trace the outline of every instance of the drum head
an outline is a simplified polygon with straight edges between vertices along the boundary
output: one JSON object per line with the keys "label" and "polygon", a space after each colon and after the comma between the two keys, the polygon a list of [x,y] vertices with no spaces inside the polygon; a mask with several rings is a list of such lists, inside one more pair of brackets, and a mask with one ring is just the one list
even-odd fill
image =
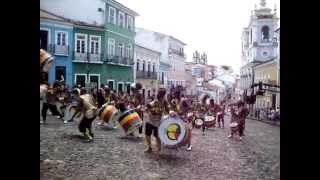
{"label": "drum head", "polygon": [[169,117],[169,118],[162,122],[158,130],[159,137],[162,142],[166,145],[169,146],[176,146],[183,142],[184,137],[185,139],[186,132],[186,128],[185,123],[181,120],[177,118],[175,118]]}
{"label": "drum head", "polygon": [[195,119],[195,124],[199,126],[202,126],[203,124],[203,120],[201,119]]}
{"label": "drum head", "polygon": [[205,122],[206,121],[212,122],[210,121],[215,121],[215,117],[213,116],[206,116],[205,118]]}
{"label": "drum head", "polygon": [[238,125],[238,123],[234,122],[235,123],[231,123],[230,126],[232,128],[239,126]]}

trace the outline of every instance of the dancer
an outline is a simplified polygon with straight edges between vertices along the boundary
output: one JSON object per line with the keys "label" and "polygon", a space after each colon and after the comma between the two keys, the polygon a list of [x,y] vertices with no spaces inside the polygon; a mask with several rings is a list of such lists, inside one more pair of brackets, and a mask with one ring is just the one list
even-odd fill
{"label": "dancer", "polygon": [[164,88],[160,88],[157,95],[155,100],[147,104],[147,111],[149,115],[149,117],[146,122],[145,125],[145,138],[147,146],[146,150],[144,151],[149,153],[152,152],[151,143],[151,134],[153,134],[156,139],[158,151],[160,152],[161,150],[161,143],[160,139],[158,135],[158,128],[160,125],[162,117],[164,114],[168,114],[169,112],[168,102],[165,99],[166,89]]}
{"label": "dancer", "polygon": [[[80,96],[76,97],[78,103],[76,113],[72,116],[71,121],[80,111],[83,115],[83,117],[78,126],[80,132],[83,133],[85,140],[85,141],[89,142],[93,141],[94,135],[92,131],[92,123],[94,120],[96,118],[98,109],[97,108],[95,105],[95,100],[92,95],[88,94],[85,89],[82,89],[80,93],[81,93]],[[79,92],[75,92],[76,95]]]}

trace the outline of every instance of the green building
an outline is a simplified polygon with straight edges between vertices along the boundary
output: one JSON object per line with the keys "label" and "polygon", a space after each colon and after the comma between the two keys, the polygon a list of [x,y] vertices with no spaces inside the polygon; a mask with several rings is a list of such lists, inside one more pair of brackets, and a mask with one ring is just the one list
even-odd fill
{"label": "green building", "polygon": [[90,84],[103,84],[107,85],[118,92],[121,91],[126,92],[130,91],[130,84],[134,82],[133,75],[133,67],[134,63],[133,58],[134,54],[135,24],[135,17],[139,15],[132,10],[117,2],[112,0],[106,0],[105,11],[105,26],[98,26],[81,22],[76,22],[74,26],[75,40],[73,55],[73,64],[74,84],[79,84],[83,85]]}

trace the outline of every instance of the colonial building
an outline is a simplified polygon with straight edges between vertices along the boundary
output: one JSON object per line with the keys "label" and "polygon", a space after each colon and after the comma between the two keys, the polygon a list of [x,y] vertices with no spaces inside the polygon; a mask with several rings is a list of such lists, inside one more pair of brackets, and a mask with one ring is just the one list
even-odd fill
{"label": "colonial building", "polygon": [[47,79],[50,84],[57,80],[61,80],[63,77],[67,85],[72,86],[72,60],[73,38],[73,26],[72,22],[68,19],[47,11],[40,8],[40,48],[44,49],[53,55],[55,59],[55,62],[49,72]]}
{"label": "colonial building", "polygon": [[[270,85],[279,85],[278,82],[278,78],[277,63],[276,59],[272,59],[274,60],[267,61],[253,67],[254,69],[255,75],[254,73],[255,79],[255,83],[257,83],[261,82]],[[269,108],[271,107],[275,109],[277,106],[277,97],[280,93],[278,88],[266,87],[265,93],[261,95],[257,95],[256,98],[255,108]],[[258,88],[259,87],[255,88],[258,89]]]}
{"label": "colonial building", "polygon": [[157,92],[159,82],[158,81],[159,68],[160,64],[160,59],[161,53],[147,48],[139,44],[136,44],[135,47],[134,58],[135,62],[134,71],[135,77],[135,81],[141,83],[143,87],[142,92],[145,98],[146,99]]}
{"label": "colonial building", "polygon": [[250,20],[248,27],[244,28],[242,35],[242,66],[240,70],[240,85],[245,95],[250,94],[250,88],[254,81],[254,75],[253,66],[268,61],[277,57],[278,55],[278,50],[277,52],[278,44],[274,37],[274,32],[277,27],[278,29],[278,18],[276,14],[276,8],[272,13],[272,9],[266,7],[266,3],[265,0],[261,0],[259,8],[255,8],[251,15]]}
{"label": "colonial building", "polygon": [[160,79],[161,79],[160,83],[164,82],[163,83],[165,87],[169,88],[173,85],[180,85],[185,86],[184,69],[185,56],[183,48],[186,44],[175,38],[169,35],[148,30],[141,28],[136,28],[136,41],[143,42],[144,46],[157,51],[161,53],[159,70],[160,74]]}
{"label": "colonial building", "polygon": [[133,76],[133,70],[134,60],[133,62],[135,27],[135,17],[139,15],[134,11],[113,0],[80,0],[75,3],[71,0],[57,1],[41,0],[41,7],[45,9],[50,10],[62,16],[72,19],[75,29],[74,33],[73,66],[73,84],[86,84],[90,83],[101,84],[107,84],[113,89],[117,91],[130,91],[130,84],[134,81]]}

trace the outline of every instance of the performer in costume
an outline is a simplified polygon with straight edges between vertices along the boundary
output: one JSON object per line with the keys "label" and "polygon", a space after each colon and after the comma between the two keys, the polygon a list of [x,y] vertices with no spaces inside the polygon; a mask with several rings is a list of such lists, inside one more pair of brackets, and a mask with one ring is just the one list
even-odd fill
{"label": "performer in costume", "polygon": [[224,101],[223,101],[220,103],[219,110],[217,113],[217,117],[219,128],[220,126],[220,121],[222,124],[222,128],[224,128],[224,120],[225,110],[226,106]]}
{"label": "performer in costume", "polygon": [[83,114],[83,118],[80,122],[78,127],[80,132],[84,134],[85,139],[87,142],[91,142],[93,139],[94,135],[92,131],[92,123],[96,117],[97,116],[97,112],[98,110],[96,106],[95,107],[96,101],[91,94],[86,93],[86,90],[82,89],[80,93],[82,93],[77,98],[78,103],[77,107],[77,111],[73,116],[71,119],[71,120],[80,112]]}
{"label": "performer in costume", "polygon": [[[142,121],[144,120],[143,107],[144,103],[144,99],[143,95],[140,91],[142,88],[142,84],[138,82],[139,83],[133,83],[131,86],[132,94],[131,99],[131,103],[136,112],[138,113]],[[142,138],[142,133],[143,127],[142,125],[139,129],[140,138],[141,136]]]}
{"label": "performer in costume", "polygon": [[[237,103],[238,109],[238,111],[237,112],[233,112],[233,116],[234,115],[236,119],[238,124],[238,128],[240,139],[241,141],[242,139],[245,126],[245,122],[247,115],[248,117],[249,111],[247,107],[246,108],[244,102],[240,101]],[[231,138],[232,136],[232,134],[227,137]]]}
{"label": "performer in costume", "polygon": [[[209,101],[209,107],[208,111],[210,115],[212,115],[217,119],[218,119],[218,126],[220,129],[221,125],[220,127],[220,122],[218,118],[218,113],[222,110],[221,109],[220,107],[216,102],[215,104],[214,99],[211,98]],[[224,127],[224,123],[222,123],[222,127]]]}
{"label": "performer in costume", "polygon": [[149,117],[145,124],[145,138],[147,146],[147,148],[144,152],[152,152],[151,143],[151,136],[152,132],[153,134],[156,139],[158,150],[159,151],[161,151],[161,142],[159,137],[158,136],[158,127],[160,126],[161,120],[163,115],[169,113],[169,108],[168,103],[165,99],[166,89],[164,88],[160,88],[156,97],[156,99],[151,102],[147,104],[147,111],[149,115]]}

